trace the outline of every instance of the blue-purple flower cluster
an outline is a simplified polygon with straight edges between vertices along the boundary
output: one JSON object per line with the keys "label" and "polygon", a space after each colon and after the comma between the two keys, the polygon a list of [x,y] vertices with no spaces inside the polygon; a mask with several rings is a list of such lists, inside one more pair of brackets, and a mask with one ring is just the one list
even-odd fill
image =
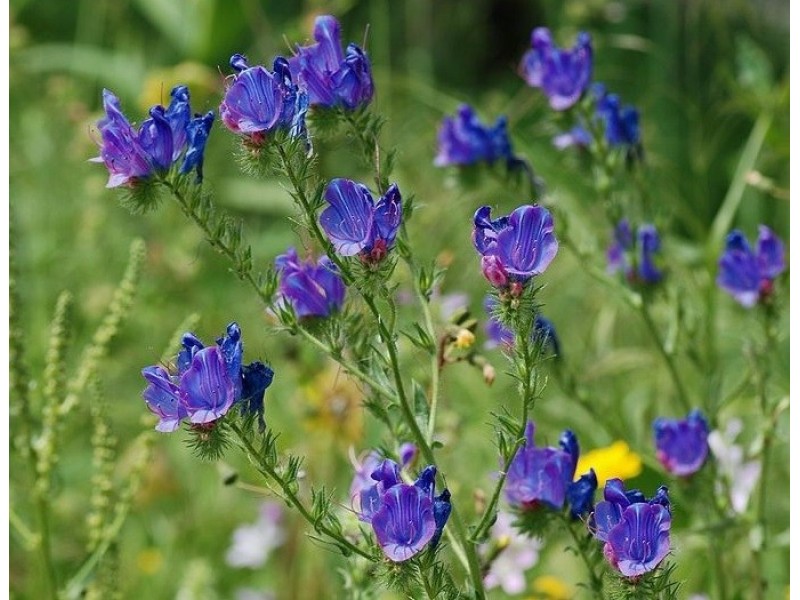
{"label": "blue-purple flower cluster", "polygon": [[278,296],[280,301],[291,306],[298,318],[315,317],[327,317],[339,311],[344,303],[346,288],[335,264],[326,256],[321,257],[316,263],[300,261],[295,248],[289,248],[285,254],[278,256],[275,260],[275,267],[279,276]]}
{"label": "blue-purple flower cluster", "polygon": [[428,466],[423,469],[413,485],[402,482],[400,466],[392,459],[385,459],[375,467],[369,476],[374,483],[367,485],[362,481],[356,489],[351,488],[351,494],[357,494],[354,500],[360,521],[371,524],[379,545],[387,558],[395,562],[401,562],[410,559],[427,547],[436,548],[451,511],[450,494],[446,488],[437,497],[434,492],[436,471],[435,466]]}
{"label": "blue-purple flower cluster", "polygon": [[607,250],[608,273],[622,273],[628,282],[642,284],[656,284],[662,280],[663,274],[656,264],[656,255],[660,252],[661,244],[659,235],[655,227],[651,224],[644,224],[639,226],[635,241],[628,219],[622,219],[614,230],[614,240]]}
{"label": "blue-purple flower cluster", "polygon": [[213,111],[192,117],[188,87],[180,85],[171,90],[171,101],[167,109],[160,105],[153,106],[149,112],[149,118],[142,122],[136,131],[121,110],[119,99],[109,90],[103,89],[103,101],[105,117],[97,122],[100,135],[100,156],[91,160],[95,162],[103,162],[109,171],[108,187],[128,186],[133,187],[157,173],[166,173],[175,165],[180,164],[179,172],[185,174],[195,170],[199,182],[202,178],[203,159],[205,147],[214,119]]}
{"label": "blue-purple flower cluster", "polygon": [[517,452],[508,470],[505,486],[506,499],[511,506],[520,510],[533,510],[543,505],[555,511],[562,510],[566,502],[569,506],[570,515],[576,519],[591,510],[595,491],[598,483],[593,468],[574,482],[579,453],[579,444],[573,432],[567,429],[563,432],[559,441],[559,448],[551,447],[536,447],[534,440],[535,425],[533,421],[528,421],[525,432],[525,443]]}
{"label": "blue-purple flower cluster", "polygon": [[681,477],[687,477],[697,472],[704,464],[709,453],[708,437],[710,430],[707,422],[701,411],[695,409],[684,419],[657,418],[653,423],[653,431],[657,457],[659,461],[669,473]]}
{"label": "blue-purple flower cluster", "polygon": [[149,385],[142,394],[149,410],[160,418],[155,430],[163,432],[174,432],[185,419],[194,426],[210,427],[235,405],[240,405],[245,412],[257,415],[259,421],[263,420],[263,397],[273,378],[273,369],[258,361],[246,365],[242,363],[243,348],[240,327],[234,322],[228,325],[224,336],[216,340],[216,344],[207,347],[192,333],[183,334],[182,348],[176,358],[175,371],[171,372],[159,364],[144,368],[141,373]]}
{"label": "blue-purple flower cluster", "polygon": [[769,301],[774,292],[774,281],[786,269],[784,244],[768,226],[761,225],[755,250],[751,247],[743,233],[737,230],[732,231],[727,237],[725,250],[720,258],[717,284],[743,306],[747,308]]}
{"label": "blue-purple flower cluster", "polygon": [[397,184],[392,184],[381,198],[376,203],[368,187],[349,179],[337,178],[330,182],[323,193],[328,205],[320,215],[320,225],[338,254],[344,257],[357,256],[365,263],[378,264],[393,246],[402,221],[402,198]]}
{"label": "blue-purple flower cluster", "polygon": [[231,57],[230,65],[236,71],[227,87],[220,109],[221,118],[225,126],[233,132],[244,136],[250,144],[257,146],[265,142],[268,135],[280,130],[285,131],[292,137],[303,137],[306,133],[305,116],[308,109],[308,94],[301,90],[293,80],[287,59],[278,56],[274,61],[272,72],[262,65],[250,66],[242,54],[235,54]]}
{"label": "blue-purple flower cluster", "polygon": [[526,205],[518,208],[509,215],[492,220],[490,206],[484,206],[478,209],[474,216],[473,243],[481,258],[482,272],[489,283],[497,289],[515,296],[519,295],[531,278],[544,272],[556,255],[558,248],[552,217],[547,209],[538,205]]}
{"label": "blue-purple flower cluster", "polygon": [[548,98],[552,109],[562,111],[574,106],[581,97],[591,81],[593,54],[590,36],[584,32],[579,33],[574,47],[570,50],[562,49],[554,45],[550,31],[546,28],[540,27],[533,30],[531,36],[531,49],[524,54],[520,67],[520,74],[530,86],[541,89]]}
{"label": "blue-purple flower cluster", "polygon": [[313,34],[316,43],[308,46],[296,46],[296,55],[289,59],[289,67],[296,81],[307,91],[311,105],[329,108],[340,106],[350,110],[365,106],[371,101],[374,91],[370,62],[365,52],[356,44],[350,42],[344,54],[342,50],[340,24],[333,16],[320,16],[315,20]]}
{"label": "blue-purple flower cluster", "polygon": [[619,479],[609,479],[604,488],[604,500],[598,503],[590,517],[589,528],[595,537],[604,543],[603,552],[608,562],[624,576],[632,578],[641,576],[655,569],[664,559],[670,551],[671,508],[667,488],[663,486],[659,487],[654,498],[648,499],[638,490],[625,490],[624,483]]}
{"label": "blue-purple flower cluster", "polygon": [[438,153],[434,161],[434,166],[465,166],[483,162],[491,164],[500,161],[513,165],[514,159],[507,128],[507,117],[499,116],[492,127],[484,126],[471,106],[465,104],[460,106],[454,116],[448,116],[443,119],[438,134]]}

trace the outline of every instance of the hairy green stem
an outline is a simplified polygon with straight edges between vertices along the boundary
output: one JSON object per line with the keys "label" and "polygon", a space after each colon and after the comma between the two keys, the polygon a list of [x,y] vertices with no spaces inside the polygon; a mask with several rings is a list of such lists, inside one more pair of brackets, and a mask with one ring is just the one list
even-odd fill
{"label": "hairy green stem", "polygon": [[562,516],[564,527],[568,530],[576,545],[576,550],[581,557],[585,565],[589,575],[590,581],[590,587],[593,597],[599,600],[603,600],[603,595],[602,591],[603,585],[602,578],[598,576],[592,563],[588,555],[585,542],[581,540],[578,533],[575,529],[572,523],[567,516]]}
{"label": "hairy green stem", "polygon": [[275,470],[272,466],[266,463],[262,458],[247,436],[237,424],[231,423],[230,427],[237,435],[250,461],[263,476],[275,482],[280,488],[285,500],[289,502],[316,531],[329,537],[338,545],[373,562],[374,557],[325,525],[316,520],[289,485]]}
{"label": "hairy green stem", "polygon": [[657,328],[649,311],[647,302],[643,301],[639,306],[639,311],[655,344],[667,367],[669,372],[682,407],[687,414],[691,409],[691,404],[676,365],[672,354],[668,352],[661,339]]}

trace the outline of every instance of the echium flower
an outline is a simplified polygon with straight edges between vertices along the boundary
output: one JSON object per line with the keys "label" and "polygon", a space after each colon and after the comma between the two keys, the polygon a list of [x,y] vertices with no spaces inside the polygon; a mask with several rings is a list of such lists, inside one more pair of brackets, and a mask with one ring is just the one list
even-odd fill
{"label": "echium flower", "polygon": [[533,30],[531,36],[531,49],[524,54],[520,67],[520,74],[530,86],[541,89],[548,98],[551,108],[560,111],[570,108],[578,101],[590,83],[592,70],[592,48],[590,36],[585,31],[578,34],[575,46],[570,50],[561,49],[554,45],[550,31],[546,28],[539,27]]}
{"label": "echium flower", "polygon": [[485,206],[478,209],[474,216],[473,243],[481,258],[482,272],[491,285],[502,291],[509,291],[513,295],[518,295],[531,278],[544,272],[557,253],[558,245],[554,232],[552,216],[546,208],[538,205],[525,205],[516,209],[510,215],[491,220],[491,207]]}
{"label": "echium flower", "polygon": [[240,404],[243,411],[257,415],[259,421],[263,424],[263,395],[273,378],[273,370],[259,361],[246,365],[242,364],[243,345],[239,326],[234,322],[228,325],[225,335],[217,340],[215,345],[206,346],[192,333],[184,334],[181,349],[175,361],[175,372],[171,372],[159,364],[142,369],[142,375],[149,384],[142,394],[148,409],[160,419],[155,429],[162,432],[174,432],[186,418],[193,425],[209,425],[221,418],[235,405]]}
{"label": "echium flower", "polygon": [[441,123],[438,134],[438,153],[434,161],[435,166],[448,166],[452,165],[463,166],[484,162],[492,164],[499,160],[513,163],[513,154],[507,130],[507,118],[500,115],[492,127],[485,126],[478,118],[473,108],[464,104],[458,107],[455,116],[446,116]]}
{"label": "echium flower", "polygon": [[618,479],[611,479],[606,483],[604,491],[604,500],[598,503],[589,520],[589,530],[598,539],[604,543],[603,553],[610,564],[624,576],[633,578],[641,576],[655,569],[664,559],[670,551],[670,542],[671,512],[667,489],[663,486],[659,487],[655,496],[649,500],[638,490],[626,491],[623,482]]}
{"label": "echium flower", "polygon": [[[605,141],[611,148],[620,147],[626,149],[630,158],[641,157],[641,143],[639,119],[639,112],[633,105],[622,105],[618,95],[607,92],[606,87],[601,83],[595,83],[590,87],[595,104],[594,120],[601,125]],[[553,143],[559,150],[572,146],[587,147],[592,143],[593,139],[585,123],[580,123],[567,132],[559,135],[553,139]]]}
{"label": "echium flower", "polygon": [[704,464],[709,452],[708,438],[709,432],[709,426],[701,411],[695,409],[684,419],[677,419],[657,418],[652,424],[657,458],[668,472],[677,476],[686,477],[696,473]]}
{"label": "echium flower", "polygon": [[108,187],[126,186],[131,187],[157,173],[166,173],[184,157],[179,173],[184,174],[196,169],[199,182],[202,178],[202,169],[204,149],[214,118],[213,112],[192,116],[187,86],[178,85],[171,90],[171,101],[167,109],[158,104],[149,110],[149,118],[142,122],[138,130],[133,127],[121,110],[119,99],[109,90],[103,89],[103,101],[105,116],[97,122],[100,135],[100,156],[90,160],[104,163],[109,171]]}
{"label": "echium flower", "polygon": [[520,510],[533,510],[543,505],[553,510],[560,511],[568,502],[571,516],[577,518],[592,509],[594,493],[597,487],[597,480],[592,469],[573,482],[579,454],[579,445],[573,432],[567,429],[563,432],[559,441],[559,448],[549,447],[536,447],[534,441],[535,424],[530,420],[526,426],[524,444],[517,452],[508,470],[505,486],[506,499],[511,506]]}
{"label": "echium flower", "polygon": [[[484,300],[484,308],[489,315],[485,328],[488,338],[486,347],[491,349],[500,346],[511,348],[515,342],[515,333],[503,325],[493,314],[498,302],[492,295],[487,295]],[[533,329],[531,333],[532,341],[539,343],[546,349],[556,356],[560,355],[560,345],[554,325],[550,320],[537,313],[534,318]]]}
{"label": "echium flower", "polygon": [[450,494],[446,488],[438,497],[434,495],[436,469],[433,465],[425,467],[413,485],[404,483],[400,476],[400,465],[387,458],[372,472],[371,477],[376,483],[359,491],[359,519],[372,525],[379,545],[387,558],[395,562],[401,562],[410,559],[427,547],[434,548],[438,543],[451,511]]}
{"label": "echium flower", "polygon": [[231,67],[236,71],[226,89],[220,108],[221,119],[227,128],[233,132],[244,136],[251,143],[257,146],[265,142],[268,136],[279,130],[286,131],[292,137],[306,137],[305,117],[308,107],[308,96],[293,80],[287,60],[280,56],[274,60],[272,72],[262,65],[249,66],[246,57],[240,54],[234,54],[230,60]]}
{"label": "echium flower", "polygon": [[636,241],[634,239],[630,224],[627,219],[622,219],[614,230],[614,240],[607,250],[608,272],[612,273],[622,272],[630,283],[653,284],[660,282],[663,277],[663,273],[656,265],[656,256],[660,251],[661,244],[659,235],[655,227],[651,224],[643,224],[638,228]]}
{"label": "echium flower", "polygon": [[365,52],[356,44],[350,43],[343,54],[341,42],[341,28],[337,19],[331,15],[318,16],[314,22],[313,36],[316,43],[306,46],[296,46],[296,54],[287,61],[292,74],[296,81],[308,91],[311,106],[332,107],[340,106],[352,110],[366,105],[371,101],[374,91],[370,62]]}
{"label": "echium flower", "polygon": [[317,263],[300,261],[295,248],[289,248],[285,254],[278,256],[275,260],[275,266],[279,276],[278,294],[281,301],[291,305],[297,317],[326,317],[340,310],[344,302],[346,289],[336,266],[327,256],[321,257]]}
{"label": "echium flower", "polygon": [[725,250],[719,260],[719,272],[716,284],[743,306],[749,308],[768,301],[774,293],[774,280],[786,269],[783,243],[769,227],[760,224],[756,248],[752,249],[742,231],[734,230],[727,237]]}
{"label": "echium flower", "polygon": [[382,260],[394,244],[402,219],[402,200],[400,192],[396,184],[392,184],[381,198],[376,203],[368,187],[349,179],[337,178],[330,181],[324,193],[324,197],[329,206],[322,211],[319,220],[322,228],[338,254],[345,257],[359,256],[364,263],[375,264]]}

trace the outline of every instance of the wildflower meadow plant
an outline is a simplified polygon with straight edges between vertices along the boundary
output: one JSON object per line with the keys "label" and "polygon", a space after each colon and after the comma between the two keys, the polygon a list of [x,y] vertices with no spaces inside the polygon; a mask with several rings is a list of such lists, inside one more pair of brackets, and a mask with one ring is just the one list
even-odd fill
{"label": "wildflower meadow plant", "polygon": [[[408,159],[428,166],[430,178],[443,176],[434,167],[504,164],[509,168],[476,171],[476,188],[459,200],[414,189],[420,179],[388,145],[375,98],[395,95],[395,87],[378,91],[371,60],[362,46],[342,43],[342,24],[329,14],[315,17],[311,42],[260,65],[234,53],[217,106],[242,170],[272,194],[284,189],[291,201],[289,219],[269,218],[278,247],[249,243],[259,219],[242,225],[212,193],[202,168],[215,113],[193,114],[187,85],[173,87],[168,106],[154,105],[136,128],[110,90],[102,93],[103,115],[98,121],[100,161],[134,213],[168,209],[172,200],[261,305],[225,304],[229,326],[209,345],[189,330],[206,331],[196,320],[186,325],[170,352],[147,359],[142,395],[156,431],[186,436],[200,459],[225,461],[240,451],[252,467],[225,478],[225,484],[282,501],[265,505],[256,524],[237,528],[225,559],[231,567],[261,568],[277,546],[335,554],[342,585],[329,597],[374,597],[387,587],[403,597],[484,600],[495,587],[514,595],[530,589],[531,567],[543,582],[554,563],[586,597],[675,599],[711,586],[728,598],[726,577],[748,557],[753,573],[741,584],[757,598],[767,597],[767,559],[779,544],[766,501],[781,431],[776,425],[788,407],[770,361],[781,333],[778,277],[787,269],[783,242],[765,225],[753,249],[739,229],[729,234],[723,252],[714,255],[734,220],[728,207],[701,240],[679,238],[670,210],[650,203],[643,155],[640,125],[648,116],[592,80],[595,60],[603,60],[605,46],[580,31],[571,50],[558,47],[549,28],[536,27],[520,65],[519,98],[547,97],[543,131],[568,130],[554,141],[557,147],[582,146],[587,168],[571,173],[568,158],[540,172],[556,181],[585,177],[588,200],[562,201],[562,192],[541,187],[525,152],[536,128],[512,134],[527,100],[486,126],[466,103],[428,123],[429,154]],[[708,267],[718,261],[717,285],[745,307],[761,306],[762,327],[743,351],[744,369],[732,375],[717,331],[714,278]],[[284,420],[310,417],[315,401],[336,441],[322,458]],[[50,467],[32,413],[23,411],[33,471],[41,474],[37,498],[46,504]],[[754,398],[748,453],[715,428],[736,412],[743,397]],[[263,330],[247,326],[247,356],[240,326],[250,311],[281,339],[282,351],[262,350]],[[475,347],[479,321],[468,309],[484,298],[489,344],[504,349],[484,356]],[[19,373],[24,336],[13,318],[14,388],[22,397],[35,390]],[[452,220],[464,250],[471,241],[476,253],[431,251]],[[330,468],[349,445],[352,466],[343,487]],[[708,578],[690,572],[700,554],[720,556]],[[43,431],[55,430],[59,404],[48,395]],[[64,597],[79,597],[95,563],[82,574]],[[530,189],[521,192],[513,176],[519,166],[529,175]],[[87,376],[73,384],[69,409],[86,389]],[[47,377],[58,387],[59,341]],[[45,572],[54,568],[46,534],[41,554]],[[453,264],[465,267],[454,290],[446,268]],[[651,499],[635,488],[639,477],[658,490]],[[483,175],[499,178],[503,194],[491,194]],[[292,519],[303,520],[310,540],[288,539],[300,529]],[[337,418],[360,410],[356,427]],[[97,532],[97,547],[108,548],[114,540]],[[674,480],[675,507],[674,514],[665,482]],[[577,436],[597,450],[581,455]],[[59,577],[51,576],[52,599],[59,597]],[[603,253],[608,226],[614,227],[612,245]],[[595,283],[608,293],[575,291]],[[457,311],[443,306],[458,291]],[[457,393],[482,399],[467,405]],[[352,447],[372,448],[356,459]],[[680,232],[702,230],[700,220]],[[736,486],[745,470],[748,486]]]}

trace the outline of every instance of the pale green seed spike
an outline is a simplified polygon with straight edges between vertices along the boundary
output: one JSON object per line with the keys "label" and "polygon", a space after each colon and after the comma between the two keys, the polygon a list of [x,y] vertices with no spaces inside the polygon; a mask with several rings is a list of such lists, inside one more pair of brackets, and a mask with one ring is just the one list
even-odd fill
{"label": "pale green seed spike", "polygon": [[161,357],[161,364],[168,365],[173,360],[181,345],[182,336],[187,332],[194,330],[200,321],[200,315],[197,313],[192,313],[185,318],[180,324],[171,337],[168,345]]}
{"label": "pale green seed spike", "polygon": [[17,284],[19,277],[16,261],[16,240],[14,220],[12,213],[9,226],[9,339],[10,415],[21,417],[23,434],[15,437],[15,442],[21,454],[30,453],[31,434],[35,427],[29,404],[29,373],[24,356],[24,335],[20,316],[18,311],[21,304]]}
{"label": "pale green seed spike", "polygon": [[113,510],[113,494],[114,490],[113,475],[115,469],[116,449],[117,441],[111,430],[106,414],[104,398],[99,381],[96,377],[92,377],[88,385],[91,400],[89,404],[93,427],[91,441],[93,452],[93,472],[91,480],[92,491],[89,504],[90,508],[86,518],[88,533],[87,549],[90,553],[94,551],[102,540]]}
{"label": "pale green seed spike", "polygon": [[107,313],[101,324],[95,333],[91,345],[84,351],[76,377],[69,382],[69,392],[60,407],[59,412],[61,416],[68,414],[77,403],[90,378],[97,370],[100,359],[106,354],[110,342],[119,330],[131,307],[136,290],[143,261],[145,257],[146,248],[143,240],[135,239],[130,246],[129,259],[124,276],[115,292]]}
{"label": "pale green seed spike", "polygon": [[40,434],[34,443],[37,458],[36,473],[36,490],[40,497],[45,497],[50,489],[50,476],[58,459],[58,454],[56,450],[57,438],[60,422],[58,411],[59,403],[63,400],[66,384],[66,375],[65,356],[69,342],[72,302],[72,295],[65,291],[59,295],[50,330],[50,339],[44,374],[44,404],[42,410],[42,426]]}

